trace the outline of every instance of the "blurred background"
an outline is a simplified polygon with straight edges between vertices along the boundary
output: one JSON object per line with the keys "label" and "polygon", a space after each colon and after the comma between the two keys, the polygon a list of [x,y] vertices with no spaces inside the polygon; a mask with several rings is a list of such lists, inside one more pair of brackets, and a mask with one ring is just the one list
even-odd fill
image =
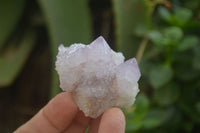
{"label": "blurred background", "polygon": [[140,66],[142,76],[139,82],[140,86],[140,92],[136,99],[135,104],[131,107],[123,110],[126,116],[126,133],[196,133],[200,132],[200,38],[200,0],[72,0],[0,0],[0,129],[1,133],[8,133],[14,130],[29,119],[54,96],[61,91],[59,88],[58,76],[55,70],[55,61],[58,45],[62,43],[68,46],[73,43],[78,42],[89,44],[92,40],[101,35],[105,38],[111,47],[117,51],[123,52],[127,59],[132,57],[136,57]]}

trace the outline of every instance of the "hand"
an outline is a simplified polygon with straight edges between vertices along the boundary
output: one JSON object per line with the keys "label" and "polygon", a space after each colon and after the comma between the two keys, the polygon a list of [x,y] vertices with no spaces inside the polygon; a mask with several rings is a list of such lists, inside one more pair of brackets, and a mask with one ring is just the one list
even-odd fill
{"label": "hand", "polygon": [[75,103],[72,98],[71,93],[68,93],[64,92],[59,94],[54,98],[43,108],[30,120],[26,123],[17,129],[14,133],[68,133],[84,133],[88,126],[90,127],[88,133],[124,133],[125,131],[125,119],[124,115],[121,110],[117,108],[113,108],[109,109],[101,116],[96,119],[88,118],[90,117],[85,117],[82,111],[80,111]]}

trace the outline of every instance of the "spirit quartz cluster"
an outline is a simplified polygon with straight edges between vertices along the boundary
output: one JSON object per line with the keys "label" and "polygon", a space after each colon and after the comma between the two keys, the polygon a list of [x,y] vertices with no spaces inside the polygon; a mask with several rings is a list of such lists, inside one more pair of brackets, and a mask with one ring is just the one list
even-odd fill
{"label": "spirit quartz cluster", "polygon": [[59,51],[57,57],[56,65],[56,69],[59,75],[60,82],[60,86],[64,91],[68,92],[72,92],[73,98],[80,110],[84,112],[85,116],[96,118],[102,114],[106,110],[111,107],[127,107],[131,106],[134,102],[136,96],[139,91],[138,86],[138,81],[140,77],[140,73],[138,65],[135,58],[130,59],[124,62],[124,57],[122,53],[118,52],[114,52],[109,46],[102,36],[100,36],[94,41],[90,44],[86,45],[79,43],[74,44],[69,47],[65,47],[61,44],[58,49]]}

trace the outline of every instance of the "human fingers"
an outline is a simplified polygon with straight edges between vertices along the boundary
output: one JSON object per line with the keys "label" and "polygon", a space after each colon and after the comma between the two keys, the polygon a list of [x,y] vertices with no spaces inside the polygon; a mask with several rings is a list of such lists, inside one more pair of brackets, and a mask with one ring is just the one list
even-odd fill
{"label": "human fingers", "polygon": [[84,133],[88,126],[91,119],[92,118],[86,117],[85,116],[83,112],[79,110],[75,117],[71,123],[63,133]]}
{"label": "human fingers", "polygon": [[64,92],[59,94],[54,98],[43,108],[29,121],[20,127],[14,132],[17,133],[59,133],[61,132],[69,126],[76,115],[78,110],[78,108],[72,98],[71,93],[68,93]]}
{"label": "human fingers", "polygon": [[89,129],[88,133],[98,133],[99,126],[101,118],[101,117],[100,115],[97,119],[93,119],[91,120]]}
{"label": "human fingers", "polygon": [[118,108],[112,108],[108,110],[102,115],[102,116],[99,127],[98,133],[112,133],[110,132],[117,133],[124,133],[125,131],[125,118],[123,112]]}

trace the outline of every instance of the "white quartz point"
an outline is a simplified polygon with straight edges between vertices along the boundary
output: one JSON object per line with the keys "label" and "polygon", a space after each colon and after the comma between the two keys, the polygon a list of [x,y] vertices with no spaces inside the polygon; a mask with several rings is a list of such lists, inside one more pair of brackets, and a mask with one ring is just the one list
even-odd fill
{"label": "white quartz point", "polygon": [[68,92],[72,92],[74,99],[80,110],[84,112],[85,116],[96,118],[102,114],[106,110],[111,107],[117,106],[118,107],[127,107],[131,106],[134,102],[136,96],[139,91],[138,86],[138,81],[140,77],[140,73],[138,65],[135,57],[125,62],[124,61],[124,57],[122,53],[118,52],[114,52],[109,46],[102,36],[101,36],[88,45],[80,44],[74,44],[69,47],[65,47],[61,44],[58,49],[59,51],[57,56],[56,65],[56,69],[59,75],[60,82],[60,86],[64,91]]}
{"label": "white quartz point", "polygon": [[135,58],[132,58],[125,62],[120,64],[117,68],[116,73],[116,80],[118,88],[118,93],[120,94],[118,99],[116,105],[120,107],[128,107],[132,105],[134,103],[135,99],[136,96],[139,91],[138,87],[138,83],[137,83],[141,75],[139,70],[137,62]]}

